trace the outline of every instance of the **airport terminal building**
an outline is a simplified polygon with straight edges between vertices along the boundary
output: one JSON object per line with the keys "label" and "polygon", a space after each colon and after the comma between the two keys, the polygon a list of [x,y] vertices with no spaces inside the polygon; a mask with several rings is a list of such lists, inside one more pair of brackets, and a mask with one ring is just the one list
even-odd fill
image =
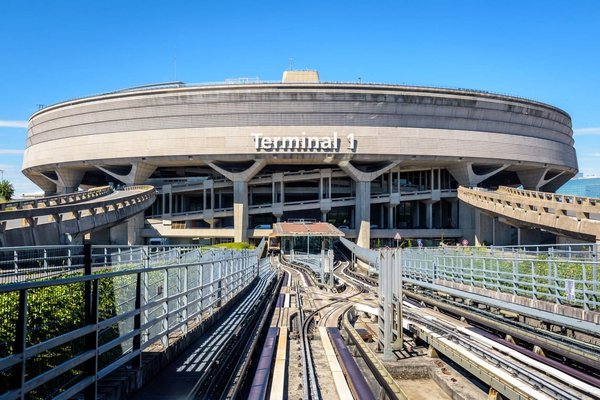
{"label": "airport terminal building", "polygon": [[126,240],[137,245],[151,238],[167,237],[170,243],[189,243],[199,239],[245,241],[267,236],[274,222],[307,219],[329,222],[363,246],[392,239],[398,232],[402,237],[429,241],[486,240],[493,225],[495,242],[509,242],[515,230],[457,200],[458,186],[491,188],[506,185],[553,192],[578,172],[570,115],[555,107],[527,99],[469,90],[377,84],[320,82],[316,71],[286,71],[279,82],[233,80],[218,84],[187,85],[180,82],[136,88],[66,101],[40,110],[31,117],[22,172],[47,193],[63,193],[109,184],[120,185],[153,184],[159,193],[153,206],[128,222],[129,238],[123,227],[113,227],[109,233],[111,243]]}

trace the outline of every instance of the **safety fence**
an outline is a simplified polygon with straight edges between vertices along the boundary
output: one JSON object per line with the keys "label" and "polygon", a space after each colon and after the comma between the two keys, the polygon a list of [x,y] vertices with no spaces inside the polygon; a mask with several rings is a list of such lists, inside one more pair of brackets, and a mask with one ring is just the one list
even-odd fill
{"label": "safety fence", "polygon": [[[120,367],[140,368],[143,351],[149,347],[154,351],[166,348],[173,334],[185,334],[190,327],[207,319],[255,280],[261,269],[269,267],[263,262],[259,263],[257,250],[200,249],[195,247],[104,247],[85,245],[48,248],[45,253],[40,249],[28,249],[28,262],[54,264],[59,260],[67,268],[56,278],[0,284],[0,399],[32,398],[71,398],[79,392],[87,398],[96,398],[97,382]],[[46,258],[37,258],[42,253]]]}
{"label": "safety fence", "polygon": [[588,310],[600,310],[598,296],[598,250],[595,244],[585,245],[510,247],[449,247],[404,249],[403,254],[403,275],[405,279],[441,284],[445,282],[457,283],[505,293],[509,293],[534,299],[579,307]]}

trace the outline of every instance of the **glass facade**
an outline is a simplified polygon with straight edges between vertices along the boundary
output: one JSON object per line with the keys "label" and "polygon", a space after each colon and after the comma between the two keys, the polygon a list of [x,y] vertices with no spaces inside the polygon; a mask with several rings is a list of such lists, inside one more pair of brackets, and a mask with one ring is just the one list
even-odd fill
{"label": "glass facade", "polygon": [[600,177],[593,177],[587,178],[574,178],[569,181],[562,186],[556,193],[589,197],[600,198]]}

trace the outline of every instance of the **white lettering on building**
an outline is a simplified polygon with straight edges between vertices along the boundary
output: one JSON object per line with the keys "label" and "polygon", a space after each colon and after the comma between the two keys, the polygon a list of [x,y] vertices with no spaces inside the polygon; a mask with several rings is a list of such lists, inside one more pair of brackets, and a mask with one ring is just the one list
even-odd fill
{"label": "white lettering on building", "polygon": [[[301,136],[286,136],[276,137],[266,136],[261,133],[252,133],[255,150],[260,151],[310,151],[333,152],[339,152],[341,147],[337,132],[333,132],[331,136],[327,137],[307,136],[305,132],[302,132]],[[348,148],[354,152],[356,143],[354,138],[354,134],[350,134],[346,137],[349,143]]]}

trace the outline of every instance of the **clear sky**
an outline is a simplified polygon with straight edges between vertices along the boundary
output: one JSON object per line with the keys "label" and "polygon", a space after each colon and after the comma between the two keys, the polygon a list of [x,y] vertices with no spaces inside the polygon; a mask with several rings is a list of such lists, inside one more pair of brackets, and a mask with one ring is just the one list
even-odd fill
{"label": "clear sky", "polygon": [[572,116],[580,171],[586,174],[600,174],[600,1],[516,0],[488,1],[259,1],[81,1],[1,0],[0,5],[0,168],[15,185],[17,194],[39,190],[20,173],[27,132],[26,121],[41,105],[48,105],[65,100],[142,84],[179,80],[189,83],[210,82],[239,77],[258,77],[265,80],[278,80],[290,64],[297,69],[318,69],[322,80],[398,83],[468,88],[521,96],[552,104],[565,110]]}

